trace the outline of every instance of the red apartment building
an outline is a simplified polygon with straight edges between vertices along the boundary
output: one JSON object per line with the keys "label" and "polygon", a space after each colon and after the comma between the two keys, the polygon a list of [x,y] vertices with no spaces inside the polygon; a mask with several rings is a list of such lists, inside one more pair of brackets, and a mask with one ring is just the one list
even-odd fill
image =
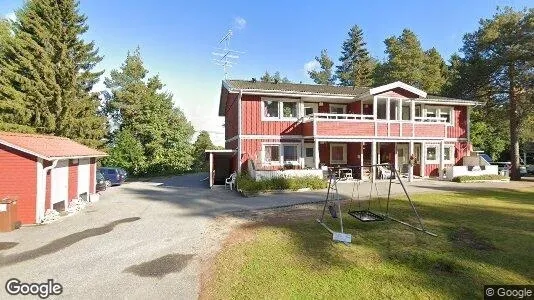
{"label": "red apartment building", "polygon": [[[428,177],[439,176],[445,167],[461,163],[462,158],[470,153],[469,126],[469,111],[477,102],[430,95],[417,88],[401,82],[396,82],[373,88],[259,82],[254,79],[250,81],[240,80],[223,80],[218,115],[225,117],[225,149],[234,155],[230,163],[230,170],[239,172],[247,167],[247,161],[251,160],[257,170],[302,169],[318,169],[324,166],[357,166],[392,162],[400,172],[413,176]],[[410,157],[413,153],[416,159],[411,168]],[[370,176],[376,175],[374,170],[367,170]]]}

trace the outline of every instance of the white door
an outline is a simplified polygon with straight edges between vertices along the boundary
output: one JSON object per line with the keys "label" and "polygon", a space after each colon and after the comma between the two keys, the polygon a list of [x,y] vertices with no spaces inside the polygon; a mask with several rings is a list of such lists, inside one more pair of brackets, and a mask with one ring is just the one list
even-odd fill
{"label": "white door", "polygon": [[51,170],[51,203],[54,204],[59,202],[64,201],[64,202],[68,200],[68,180],[69,182],[68,173],[68,160],[61,160],[57,163],[56,167]]}
{"label": "white door", "polygon": [[77,191],[77,195],[80,195],[84,193],[88,193],[89,195],[90,189],[89,190],[90,184],[90,161],[87,157],[87,159],[81,159],[79,160],[78,169],[78,179],[77,177],[78,182],[77,186],[78,190]]}
{"label": "white door", "polygon": [[314,144],[304,144],[303,157],[304,155],[304,164],[306,168],[315,168],[314,155]]}

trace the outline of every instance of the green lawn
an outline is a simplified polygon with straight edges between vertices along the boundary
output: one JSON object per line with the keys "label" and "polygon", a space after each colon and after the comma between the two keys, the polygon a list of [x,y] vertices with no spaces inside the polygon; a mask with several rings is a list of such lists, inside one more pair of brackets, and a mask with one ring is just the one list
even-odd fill
{"label": "green lawn", "polygon": [[[203,295],[209,298],[267,298],[271,299],[290,298],[296,299],[309,298],[401,298],[464,299],[483,298],[482,290],[483,284],[534,284],[534,190],[504,190],[425,194],[413,195],[413,199],[429,230],[438,233],[438,238],[414,231],[395,222],[362,223],[345,214],[346,231],[353,235],[353,242],[349,246],[331,241],[331,235],[314,220],[319,211],[312,211],[311,215],[303,217],[303,213],[295,222],[280,222],[280,212],[276,222],[266,222],[246,229],[253,238],[237,243],[229,243],[215,259],[213,277],[203,290]],[[397,199],[391,203],[393,215],[397,218],[414,222],[406,200]],[[328,217],[330,225],[337,227],[337,223]]]}

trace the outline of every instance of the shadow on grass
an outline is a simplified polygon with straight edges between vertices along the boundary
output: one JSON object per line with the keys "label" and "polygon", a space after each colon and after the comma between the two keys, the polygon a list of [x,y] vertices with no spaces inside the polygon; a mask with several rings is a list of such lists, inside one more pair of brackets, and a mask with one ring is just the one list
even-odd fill
{"label": "shadow on grass", "polygon": [[[344,206],[344,230],[353,235],[353,243],[344,250],[345,245],[332,243],[331,235],[313,220],[320,214],[320,209],[310,208],[306,221],[272,222],[267,219],[261,226],[280,229],[287,233],[297,249],[298,255],[312,261],[313,269],[338,268],[363,268],[367,264],[376,264],[377,269],[387,265],[408,269],[417,274],[417,278],[403,278],[402,272],[388,280],[398,280],[404,285],[411,284],[422,287],[427,290],[439,291],[441,295],[456,299],[481,297],[483,285],[497,282],[521,284],[520,280],[534,281],[534,254],[531,247],[534,243],[534,191],[521,191],[510,189],[501,190],[465,190],[447,194],[434,194],[440,201],[430,200],[434,195],[414,195],[414,202],[428,229],[438,234],[438,237],[432,237],[392,221],[362,223],[346,214],[348,207]],[[391,214],[396,218],[418,224],[407,201],[398,199],[391,202]],[[327,216],[326,223],[334,230],[339,231],[338,221]],[[351,253],[351,246],[356,250]],[[298,216],[307,215],[301,212]]]}

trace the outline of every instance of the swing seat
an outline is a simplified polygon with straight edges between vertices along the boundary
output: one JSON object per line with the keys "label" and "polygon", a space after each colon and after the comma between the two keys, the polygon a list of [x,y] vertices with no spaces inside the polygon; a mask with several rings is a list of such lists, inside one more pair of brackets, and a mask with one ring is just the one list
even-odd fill
{"label": "swing seat", "polygon": [[385,219],[383,216],[376,214],[368,210],[361,210],[357,211],[350,211],[347,213],[362,222],[384,221]]}

